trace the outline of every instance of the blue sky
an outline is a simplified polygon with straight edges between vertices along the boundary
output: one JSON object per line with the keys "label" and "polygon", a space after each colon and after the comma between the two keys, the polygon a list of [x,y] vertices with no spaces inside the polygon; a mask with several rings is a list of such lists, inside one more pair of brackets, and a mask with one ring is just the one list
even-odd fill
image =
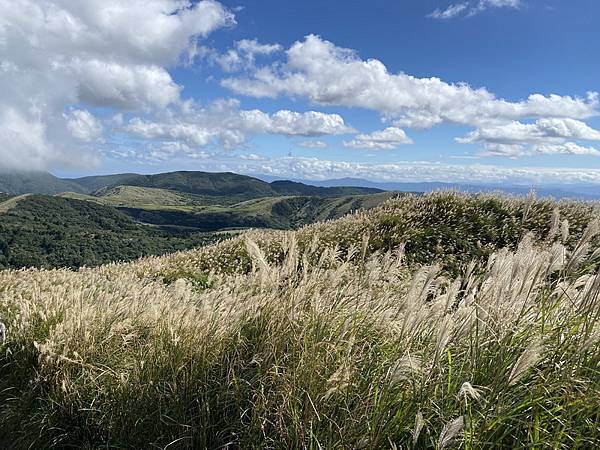
{"label": "blue sky", "polygon": [[116,0],[91,0],[84,5],[70,0],[17,0],[17,7],[0,13],[0,86],[9,87],[11,94],[0,101],[0,166],[10,170],[40,169],[67,176],[130,171],[148,173],[176,170],[221,170],[295,178],[322,179],[351,176],[384,181],[458,181],[525,184],[600,183],[600,58],[596,57],[600,34],[600,3],[594,0],[473,0],[280,2],[275,0],[241,1],[133,0],[126,5]]}

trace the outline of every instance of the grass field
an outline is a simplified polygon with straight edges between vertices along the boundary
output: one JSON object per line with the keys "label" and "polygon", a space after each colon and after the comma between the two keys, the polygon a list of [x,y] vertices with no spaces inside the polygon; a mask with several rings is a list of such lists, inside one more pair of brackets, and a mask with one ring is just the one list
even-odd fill
{"label": "grass field", "polygon": [[7,329],[7,339],[0,346],[0,444],[1,448],[364,448],[468,448],[597,448],[600,444],[600,216],[596,204],[490,196],[471,197],[454,192],[395,198],[378,207],[292,231],[254,231],[202,249],[82,270],[30,270],[0,272],[0,317]]}

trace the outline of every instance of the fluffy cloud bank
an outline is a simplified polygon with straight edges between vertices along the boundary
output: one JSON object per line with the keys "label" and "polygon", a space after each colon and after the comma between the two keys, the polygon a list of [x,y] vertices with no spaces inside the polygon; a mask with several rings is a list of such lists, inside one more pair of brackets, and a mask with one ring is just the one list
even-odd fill
{"label": "fluffy cloud bank", "polygon": [[0,165],[5,169],[44,169],[52,165],[92,163],[96,157],[80,143],[96,138],[101,129],[89,111],[64,112],[68,105],[80,104],[129,110],[160,108],[179,101],[180,87],[172,79],[166,68],[177,63],[180,57],[195,41],[217,29],[234,23],[233,14],[215,0],[193,2],[185,0],[91,0],[19,0],[0,2],[0,88],[3,93],[0,100]]}
{"label": "fluffy cloud bank", "polygon": [[258,174],[297,179],[321,180],[350,177],[382,182],[442,182],[472,184],[521,185],[600,184],[600,169],[574,168],[570,169],[562,168],[505,167],[481,164],[465,165],[425,162],[367,163],[325,160],[316,158],[285,157],[274,159],[263,158],[259,160],[237,160],[207,161],[202,163],[203,169],[215,171],[233,171],[241,173]]}
{"label": "fluffy cloud bank", "polygon": [[353,132],[352,128],[345,124],[344,119],[336,114],[329,114],[313,111],[301,113],[283,110],[270,114],[257,110],[242,110],[238,100],[220,100],[212,103],[206,108],[198,108],[192,103],[186,104],[182,111],[172,114],[160,121],[151,121],[133,117],[124,127],[124,131],[146,139],[181,141],[192,148],[216,144],[226,149],[231,150],[244,144],[249,135],[262,134],[275,134],[289,136],[302,136],[306,137],[345,134]]}
{"label": "fluffy cloud bank", "polygon": [[[585,98],[569,96],[532,94],[522,101],[509,101],[498,97],[484,88],[473,88],[466,84],[449,84],[438,78],[419,78],[403,73],[390,73],[382,62],[375,59],[362,60],[353,50],[339,47],[315,35],[309,35],[304,40],[294,43],[286,52],[287,58],[284,64],[275,64],[253,69],[247,75],[225,78],[221,84],[239,94],[263,98],[275,98],[282,95],[305,98],[315,104],[366,108],[380,113],[384,119],[393,122],[396,127],[429,128],[441,123],[451,123],[482,127],[502,126],[521,120],[537,119],[544,120],[582,120],[598,115],[600,100],[597,92],[589,92]],[[563,143],[561,147],[544,147],[543,153],[566,153],[579,154],[595,152],[584,150],[575,143]],[[521,146],[521,156],[531,150]],[[516,156],[518,148],[513,146],[512,156]],[[501,1],[497,0],[495,6],[502,6]],[[349,146],[358,146],[359,142],[354,142]],[[474,137],[471,142],[480,142]]]}
{"label": "fluffy cloud bank", "polygon": [[[238,40],[224,54],[203,45],[213,31],[236,24],[233,13],[215,0],[0,0],[0,169],[45,169],[56,167],[93,165],[103,153],[137,160],[142,155],[150,161],[162,161],[181,156],[197,160],[216,157],[208,151],[244,147],[251,135],[268,134],[310,138],[296,143],[305,148],[327,148],[327,144],[316,137],[357,133],[341,144],[352,149],[391,149],[413,142],[402,128],[429,128],[441,123],[468,125],[475,129],[457,142],[479,146],[482,154],[515,157],[534,154],[600,155],[595,145],[599,133],[583,121],[598,114],[599,96],[593,91],[582,97],[534,94],[518,101],[503,100],[485,88],[474,88],[464,83],[451,84],[437,78],[419,78],[401,72],[392,74],[380,60],[360,58],[353,50],[340,47],[313,34],[285,49],[277,43],[261,43],[254,39]],[[181,93],[184,87],[175,82],[169,71],[178,64],[186,65],[201,62],[220,67],[227,74],[221,84],[239,94],[270,98],[286,96],[320,105],[364,108],[379,113],[388,127],[368,134],[354,131],[340,115],[315,111],[296,112],[285,109],[268,113],[255,109],[242,109],[238,100],[221,100],[201,107],[198,99],[183,101]],[[519,7],[519,0],[466,0],[439,11],[440,18],[476,13],[488,8]],[[118,121],[105,119],[117,113]],[[247,161],[263,160],[256,155]]]}

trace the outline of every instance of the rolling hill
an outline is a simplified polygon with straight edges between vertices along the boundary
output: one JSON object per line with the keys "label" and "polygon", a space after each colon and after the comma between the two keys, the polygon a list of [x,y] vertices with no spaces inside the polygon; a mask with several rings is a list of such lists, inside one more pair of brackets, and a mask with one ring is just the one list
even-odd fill
{"label": "rolling hill", "polygon": [[257,228],[291,229],[320,220],[326,220],[338,218],[355,210],[374,207],[397,195],[393,193],[381,193],[369,195],[326,198],[314,196],[296,196],[270,197],[250,200],[227,206],[218,205],[202,206],[158,206],[148,205],[144,208],[136,207],[118,207],[123,211],[130,215],[140,222],[164,226],[183,226],[205,231],[214,231],[226,229]]}
{"label": "rolling hill", "polygon": [[374,207],[394,195],[376,189],[347,187],[324,188],[289,182],[268,183],[255,178],[230,173],[175,172],[153,175],[123,174],[64,180],[47,173],[0,174],[0,186],[5,192],[0,195],[0,267],[71,267],[90,266],[195,247],[219,239],[217,232],[255,228],[291,229],[320,220],[337,218],[356,209]]}

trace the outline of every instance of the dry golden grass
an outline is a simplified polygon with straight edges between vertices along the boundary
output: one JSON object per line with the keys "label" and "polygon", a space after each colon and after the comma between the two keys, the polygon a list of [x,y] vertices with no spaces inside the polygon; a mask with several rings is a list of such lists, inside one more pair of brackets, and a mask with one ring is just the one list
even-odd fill
{"label": "dry golden grass", "polygon": [[[0,271],[0,317],[7,329],[6,340],[0,346],[0,443],[6,448],[452,448],[596,448],[600,442],[600,276],[597,272],[599,231],[594,206],[499,199],[503,208],[522,212],[519,245],[474,255],[477,263],[458,264],[448,271],[442,254],[430,265],[409,253],[415,247],[400,245],[405,221],[426,227],[451,200],[461,207],[446,209],[458,221],[475,221],[466,196],[440,194],[391,202],[374,211],[304,228],[297,232],[256,232],[196,251],[72,272],[68,270]],[[538,227],[547,231],[544,235],[528,233]],[[433,208],[432,217],[415,208]],[[562,222],[571,214],[575,219],[571,226]]]}

